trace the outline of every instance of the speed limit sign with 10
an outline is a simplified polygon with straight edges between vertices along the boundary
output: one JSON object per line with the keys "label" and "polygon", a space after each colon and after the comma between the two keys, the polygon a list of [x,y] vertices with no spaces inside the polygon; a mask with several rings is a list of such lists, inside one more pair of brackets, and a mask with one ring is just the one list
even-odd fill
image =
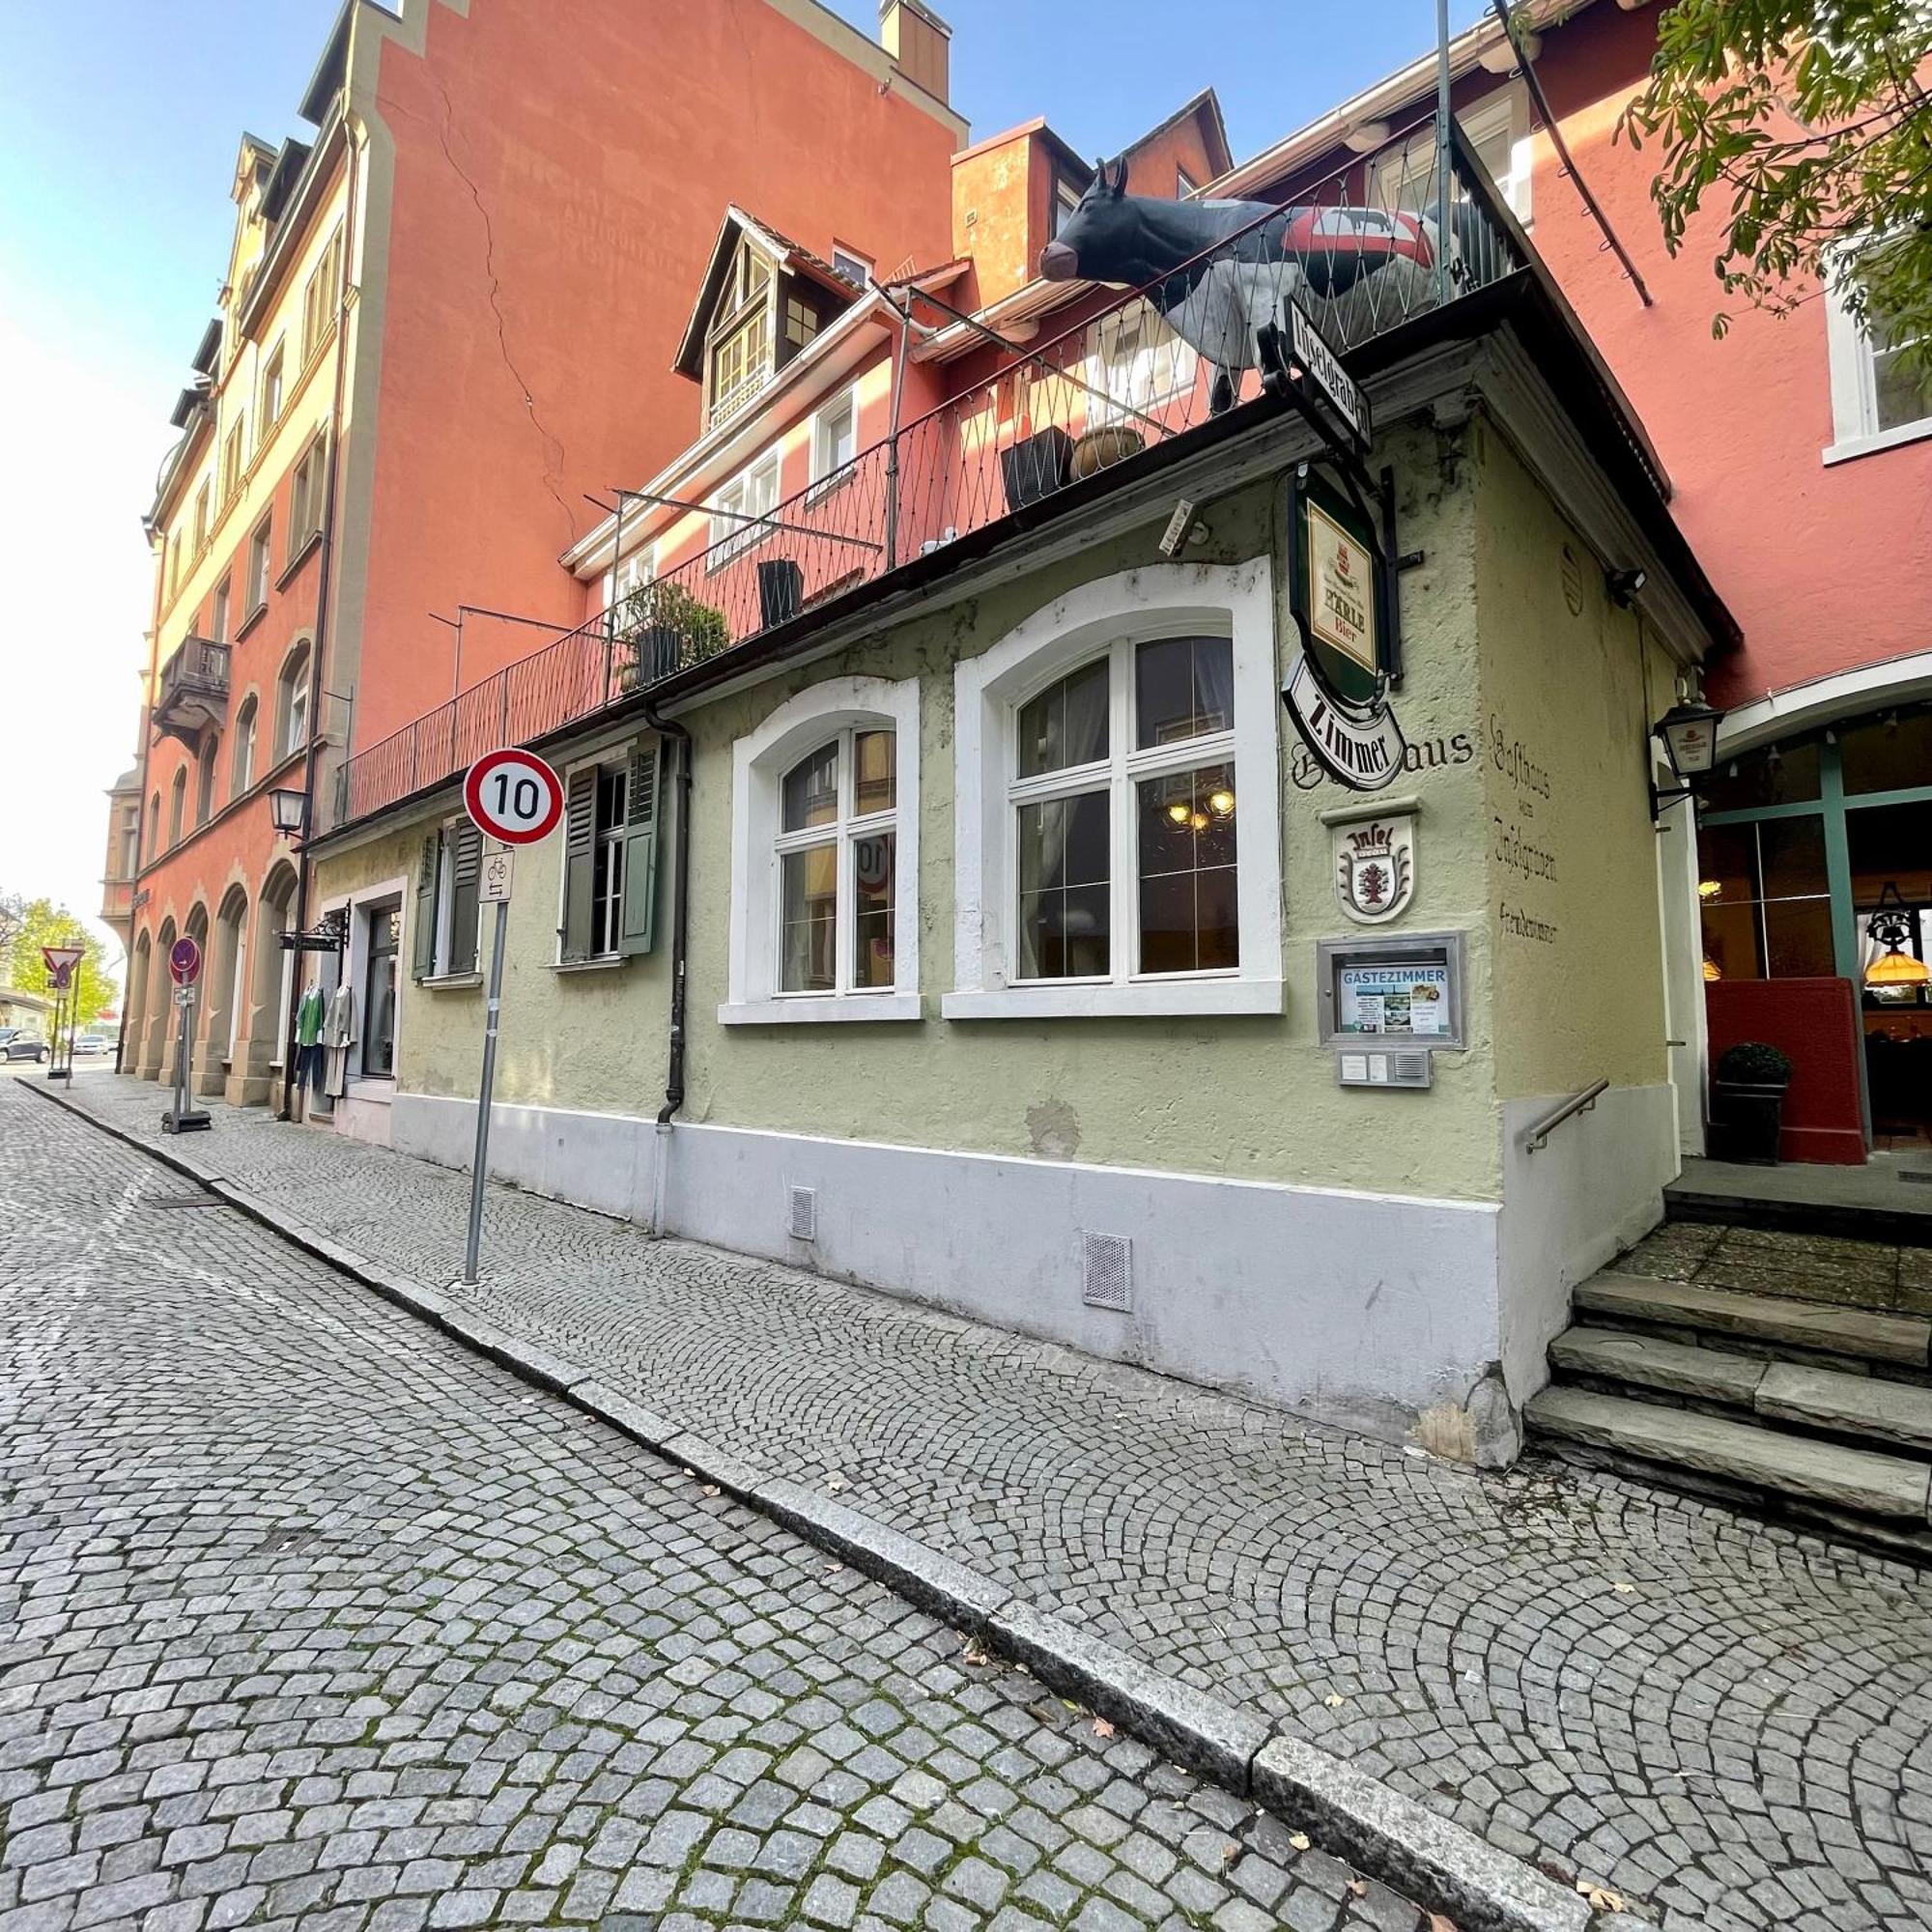
{"label": "speed limit sign with 10", "polygon": [[549,836],[560,821],[564,807],[564,789],[556,771],[538,755],[523,749],[507,748],[487,753],[469,767],[464,784],[465,805],[470,820],[488,836],[512,845],[534,843]]}

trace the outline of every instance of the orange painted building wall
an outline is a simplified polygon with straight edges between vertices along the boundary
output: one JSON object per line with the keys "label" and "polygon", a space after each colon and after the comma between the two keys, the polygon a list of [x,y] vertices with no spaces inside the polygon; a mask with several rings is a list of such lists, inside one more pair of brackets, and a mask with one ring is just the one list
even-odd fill
{"label": "orange painted building wall", "polygon": [[[829,252],[834,236],[890,265],[906,253],[928,265],[950,255],[949,170],[954,128],[763,0],[579,0],[564,28],[553,9],[473,0],[467,18],[431,0],[426,60],[393,42],[383,48],[377,111],[397,141],[355,750],[365,748],[451,696],[450,634],[426,615],[463,601],[571,623],[582,601],[557,557],[602,517],[584,497],[640,483],[698,435],[700,392],[669,366],[726,204],[734,202],[813,249]],[[465,686],[530,648],[531,632],[479,624],[465,638]]]}
{"label": "orange painted building wall", "polygon": [[[1713,670],[1713,698],[1727,707],[1818,676],[1932,647],[1932,440],[1902,444],[1828,466],[1820,459],[1834,438],[1824,302],[1812,298],[1783,321],[1726,300],[1712,271],[1719,224],[1701,220],[1675,260],[1666,254],[1649,189],[1658,151],[1612,138],[1617,117],[1639,84],[1652,51],[1656,12],[1599,5],[1547,36],[1537,68],[1577,160],[1636,262],[1656,305],[1644,308],[1587,219],[1545,135],[1536,138],[1534,242],[1639,412],[1675,486],[1674,515],[1745,631],[1745,647]],[[1728,337],[1714,341],[1711,318],[1721,307],[1734,315]]]}

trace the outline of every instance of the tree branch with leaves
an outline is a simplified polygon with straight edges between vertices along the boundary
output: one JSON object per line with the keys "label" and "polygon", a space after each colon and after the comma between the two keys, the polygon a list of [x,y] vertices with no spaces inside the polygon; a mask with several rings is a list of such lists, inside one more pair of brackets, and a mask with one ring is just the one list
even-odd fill
{"label": "tree branch with leaves", "polygon": [[[1690,241],[1692,219],[1710,203],[1723,223],[1714,270],[1724,293],[1774,314],[1786,314],[1826,286],[1876,342],[1893,346],[1916,372],[1932,374],[1932,106],[1923,80],[1932,70],[1932,8],[1923,0],[1678,0],[1659,16],[1657,48],[1648,83],[1622,115],[1618,130],[1637,148],[1654,139],[1662,151],[1652,191],[1673,255]],[[1726,332],[1730,314],[1714,318],[1714,334]]]}

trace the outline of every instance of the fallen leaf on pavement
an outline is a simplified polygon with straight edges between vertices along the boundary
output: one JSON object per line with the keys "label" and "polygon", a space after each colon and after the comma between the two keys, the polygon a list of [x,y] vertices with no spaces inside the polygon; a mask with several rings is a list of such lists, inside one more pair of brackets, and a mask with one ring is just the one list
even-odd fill
{"label": "fallen leaf on pavement", "polygon": [[1242,1849],[1238,1843],[1230,1842],[1223,1846],[1221,1856],[1224,1863],[1231,1863],[1239,1858]]}
{"label": "fallen leaf on pavement", "polygon": [[1631,1582],[1619,1579],[1613,1582],[1613,1590],[1619,1594],[1634,1594],[1636,1586]]}
{"label": "fallen leaf on pavement", "polygon": [[718,1485],[704,1485],[701,1490],[701,1493],[707,1497],[716,1497],[722,1493]]}
{"label": "fallen leaf on pavement", "polygon": [[1428,1932],[1459,1932],[1453,1921],[1442,1915],[1431,1914],[1428,1918]]}
{"label": "fallen leaf on pavement", "polygon": [[1625,1902],[1621,1895],[1605,1888],[1600,1887],[1589,1881],[1579,1880],[1576,1886],[1577,1892],[1584,1896],[1592,1911],[1620,1912],[1625,1911]]}
{"label": "fallen leaf on pavement", "polygon": [[1358,1877],[1349,1881],[1346,1889],[1354,1896],[1359,1898],[1367,1895],[1368,1889],[1368,1882]]}
{"label": "fallen leaf on pavement", "polygon": [[1109,1720],[1099,1716],[1094,1719],[1093,1729],[1094,1735],[1104,1740],[1116,1736],[1116,1726]]}
{"label": "fallen leaf on pavement", "polygon": [[1347,1698],[1337,1693],[1330,1693],[1324,1700],[1327,1707],[1332,1709],[1341,1708],[1348,1702]]}
{"label": "fallen leaf on pavement", "polygon": [[1312,1841],[1306,1833],[1298,1832],[1291,1834],[1289,1841],[1293,1848],[1298,1852],[1310,1850]]}

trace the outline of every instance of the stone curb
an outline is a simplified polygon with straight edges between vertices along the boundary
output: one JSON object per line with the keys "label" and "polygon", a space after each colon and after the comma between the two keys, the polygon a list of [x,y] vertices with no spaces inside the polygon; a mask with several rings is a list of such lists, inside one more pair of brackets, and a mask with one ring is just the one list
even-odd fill
{"label": "stone curb", "polygon": [[29,1087],[113,1138],[196,1181],[255,1222],[472,1350],[728,1493],[882,1583],[904,1599],[1024,1665],[1053,1691],[1082,1702],[1172,1760],[1271,1810],[1286,1812],[1325,1848],[1419,1901],[1447,1910],[1461,1932],[1587,1932],[1593,1916],[1584,1898],[1348,1763],[1119,1650],[906,1535],[788,1479],[775,1478],[611,1387],[593,1373],[510,1334],[448,1296],[372,1262],[192,1159],[122,1129],[65,1094]]}

